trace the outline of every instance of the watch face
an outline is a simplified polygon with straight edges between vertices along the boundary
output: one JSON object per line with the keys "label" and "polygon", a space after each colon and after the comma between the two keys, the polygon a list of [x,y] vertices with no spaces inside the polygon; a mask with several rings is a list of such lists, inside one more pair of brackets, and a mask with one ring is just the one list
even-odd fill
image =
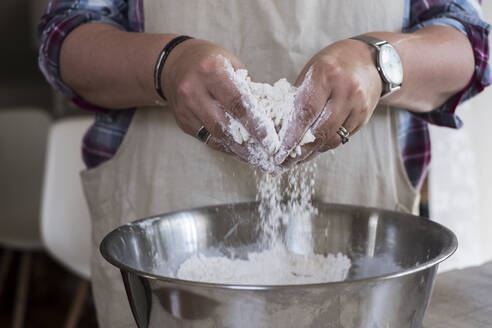
{"label": "watch face", "polygon": [[387,81],[393,84],[400,85],[403,80],[403,69],[400,57],[396,51],[390,44],[385,44],[380,47],[379,58],[379,64],[382,72]]}

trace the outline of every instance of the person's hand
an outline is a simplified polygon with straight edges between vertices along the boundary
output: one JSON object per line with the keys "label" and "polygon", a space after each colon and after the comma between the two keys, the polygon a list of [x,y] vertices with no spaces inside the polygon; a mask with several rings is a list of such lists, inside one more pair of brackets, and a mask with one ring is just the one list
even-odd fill
{"label": "person's hand", "polygon": [[[177,124],[187,134],[196,137],[199,130],[203,126],[212,134],[206,145],[227,153],[233,153],[243,160],[255,165],[260,165],[252,155],[253,147],[264,148],[266,152],[273,153],[274,149],[268,149],[269,145],[264,140],[266,133],[263,127],[252,114],[250,109],[243,105],[242,95],[232,81],[226,68],[226,60],[230,61],[234,69],[244,68],[240,60],[223,48],[210,42],[196,39],[191,39],[182,43],[171,52],[164,66],[162,77],[162,84],[164,94],[172,106]],[[251,136],[258,142],[254,144],[245,142],[241,144],[234,141],[228,129],[231,117],[240,122]]]}
{"label": "person's hand", "polygon": [[[281,141],[281,147],[275,158],[276,163],[288,168],[298,162],[310,160],[319,153],[335,148],[341,144],[341,137],[336,133],[341,126],[345,127],[351,136],[369,120],[380,98],[382,87],[382,81],[375,65],[372,50],[368,45],[356,40],[341,40],[323,49],[310,60],[304,68],[296,81],[296,85],[301,85],[296,100],[296,111],[289,123]],[[301,154],[293,158],[288,154],[299,144],[305,134],[310,128],[315,137],[315,141],[301,146]]]}

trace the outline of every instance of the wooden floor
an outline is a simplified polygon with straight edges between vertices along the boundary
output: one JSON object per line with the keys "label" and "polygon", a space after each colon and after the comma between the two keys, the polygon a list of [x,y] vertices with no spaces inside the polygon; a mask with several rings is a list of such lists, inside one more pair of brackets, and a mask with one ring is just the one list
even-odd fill
{"label": "wooden floor", "polygon": [[[24,328],[52,328],[63,327],[70,307],[75,296],[80,280],[51,259],[48,255],[40,252],[35,252],[32,258],[32,267],[29,279],[29,287],[27,301],[27,307],[24,324]],[[14,307],[20,260],[20,252],[15,252],[3,289],[0,296],[0,327],[11,327],[12,323],[12,312]],[[97,327],[94,306],[90,294],[85,301],[80,321],[78,327],[83,328]],[[0,258],[4,252],[0,249]]]}
{"label": "wooden floor", "polygon": [[433,295],[424,323],[424,328],[492,328],[492,261],[482,266],[460,270],[451,271],[438,276],[434,289]]}

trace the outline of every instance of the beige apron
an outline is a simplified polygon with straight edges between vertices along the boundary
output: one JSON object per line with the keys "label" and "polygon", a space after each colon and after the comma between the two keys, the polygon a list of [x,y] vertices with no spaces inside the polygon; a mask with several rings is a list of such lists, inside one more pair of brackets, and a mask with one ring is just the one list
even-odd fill
{"label": "beige apron", "polygon": [[[253,200],[257,194],[253,168],[228,156],[210,149],[195,139],[183,133],[176,125],[170,108],[137,109],[125,139],[113,159],[96,168],[82,173],[84,186],[93,222],[92,280],[100,327],[135,327],[119,271],[103,260],[97,247],[106,233],[120,225],[136,219],[171,211],[199,206],[249,200]],[[371,1],[348,0],[250,0],[244,1],[222,0],[144,0],[146,32],[173,32],[210,40],[230,50],[243,61],[257,81],[272,82],[285,76],[292,82],[307,61],[320,49],[337,40],[370,31],[400,31],[403,19],[404,1],[386,0]],[[407,177],[400,158],[397,141],[397,110],[387,107],[378,107],[370,122],[346,144],[317,158],[317,177],[315,198],[327,202],[347,203],[410,211],[415,209],[418,198]]]}

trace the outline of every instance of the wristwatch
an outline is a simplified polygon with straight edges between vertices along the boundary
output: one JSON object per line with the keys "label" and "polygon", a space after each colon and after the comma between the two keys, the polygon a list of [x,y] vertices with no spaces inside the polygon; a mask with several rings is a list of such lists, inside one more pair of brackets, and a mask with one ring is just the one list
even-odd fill
{"label": "wristwatch", "polygon": [[400,89],[403,81],[403,68],[401,60],[395,48],[385,40],[381,40],[377,38],[365,35],[360,35],[350,38],[356,40],[361,41],[375,48],[376,50],[376,66],[383,82],[383,88],[381,98],[383,98]]}

